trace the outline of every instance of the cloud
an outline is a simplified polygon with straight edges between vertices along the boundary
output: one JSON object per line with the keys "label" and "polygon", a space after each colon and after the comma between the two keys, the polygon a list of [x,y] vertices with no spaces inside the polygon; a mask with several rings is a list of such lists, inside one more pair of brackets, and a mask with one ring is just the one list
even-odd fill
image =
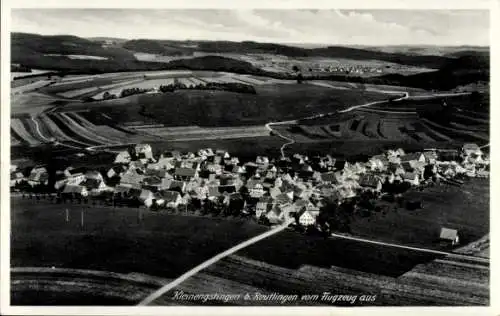
{"label": "cloud", "polygon": [[329,44],[334,45],[360,44],[369,45],[435,44],[440,45],[489,45],[489,11],[467,10],[332,10],[286,10],[282,9],[250,10],[232,10],[206,9],[192,10],[108,9],[104,10],[86,9],[17,9],[12,11],[12,30],[17,31],[47,34],[69,34],[86,37],[99,36],[134,38],[230,40],[234,41],[249,40],[268,42]]}

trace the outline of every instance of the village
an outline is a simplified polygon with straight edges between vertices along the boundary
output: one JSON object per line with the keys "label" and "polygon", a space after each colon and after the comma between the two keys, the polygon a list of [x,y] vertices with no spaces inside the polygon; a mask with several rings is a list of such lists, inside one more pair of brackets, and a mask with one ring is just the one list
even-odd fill
{"label": "village", "polygon": [[[70,167],[56,171],[53,188],[49,187],[49,175],[46,166],[35,166],[21,170],[17,165],[11,164],[11,191],[37,199],[43,194],[65,204],[68,200],[86,203],[99,201],[114,206],[145,207],[154,211],[168,210],[197,211],[204,215],[209,214],[254,217],[260,224],[277,225],[294,218],[298,227],[324,230],[328,227],[319,224],[318,218],[327,205],[357,204],[357,208],[370,208],[358,198],[367,196],[371,199],[393,197],[411,188],[422,188],[442,181],[453,184],[460,183],[459,177],[489,177],[489,156],[476,144],[466,144],[459,150],[428,150],[423,152],[405,153],[403,149],[391,150],[372,157],[366,162],[352,162],[336,159],[328,155],[311,157],[296,154],[289,158],[273,159],[258,155],[255,160],[242,163],[225,150],[202,149],[195,153],[181,153],[177,151],[167,151],[155,158],[151,145],[139,144],[117,153],[113,162],[105,173],[89,168],[78,168]],[[409,201],[407,207],[413,209],[423,207],[418,201]]]}

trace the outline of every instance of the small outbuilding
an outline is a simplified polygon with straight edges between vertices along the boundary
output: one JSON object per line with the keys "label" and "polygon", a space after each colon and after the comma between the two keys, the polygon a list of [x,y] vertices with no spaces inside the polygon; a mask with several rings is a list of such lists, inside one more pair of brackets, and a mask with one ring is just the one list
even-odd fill
{"label": "small outbuilding", "polygon": [[457,245],[459,242],[459,237],[458,232],[456,229],[452,229],[443,227],[441,228],[440,237],[440,241],[449,243],[450,244],[453,246]]}

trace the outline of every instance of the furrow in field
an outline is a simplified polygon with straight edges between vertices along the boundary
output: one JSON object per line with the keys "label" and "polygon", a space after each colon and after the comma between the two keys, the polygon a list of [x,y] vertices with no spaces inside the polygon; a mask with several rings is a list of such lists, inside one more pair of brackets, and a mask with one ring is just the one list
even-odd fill
{"label": "furrow in field", "polygon": [[78,140],[80,142],[92,145],[92,146],[99,145],[103,144],[97,140],[93,137],[89,137],[84,129],[78,129],[77,127],[73,126],[57,113],[52,113],[54,114],[49,114],[50,119],[60,128],[63,133],[74,139]]}
{"label": "furrow in field", "polygon": [[35,146],[40,145],[40,141],[39,141],[30,134],[26,129],[24,125],[21,120],[21,119],[16,118],[12,118],[11,121],[11,127],[14,131],[20,137],[31,146]]}
{"label": "furrow in field", "polygon": [[[102,133],[102,131],[97,130],[95,125],[89,122],[80,116],[75,113],[69,112],[65,113],[64,114],[76,124],[78,124],[83,127],[90,132],[97,135],[102,139],[106,139],[119,143],[123,141],[119,138],[115,137],[117,135],[114,135],[106,133]],[[105,137],[99,135],[106,135]]]}
{"label": "furrow in field", "polygon": [[100,134],[102,134],[110,136],[120,142],[127,141],[129,137],[129,135],[114,128],[106,125],[96,125],[92,123],[80,114],[73,112],[68,112],[68,114],[72,115],[72,117],[78,120],[83,123],[87,124]]}
{"label": "furrow in field", "polygon": [[88,143],[82,142],[81,140],[72,138],[66,135],[58,126],[53,120],[44,114],[39,117],[40,121],[40,125],[45,126],[47,130],[50,137],[52,137],[61,142],[69,143],[70,145],[78,147],[87,147],[93,145]]}
{"label": "furrow in field", "polygon": [[109,139],[94,132],[84,127],[79,124],[65,113],[60,113],[60,118],[71,128],[75,130],[76,130],[87,138],[95,140],[102,144],[109,144],[120,143],[118,142],[114,142]]}

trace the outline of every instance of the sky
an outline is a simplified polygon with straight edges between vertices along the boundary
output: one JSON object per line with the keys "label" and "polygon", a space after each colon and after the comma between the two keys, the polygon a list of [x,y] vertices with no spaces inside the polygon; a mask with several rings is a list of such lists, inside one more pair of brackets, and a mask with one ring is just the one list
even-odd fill
{"label": "sky", "polygon": [[130,39],[216,40],[242,41],[247,40],[263,42],[306,44],[349,45],[370,45],[374,46],[393,45],[430,45],[449,46],[468,45],[489,46],[489,11],[485,10],[336,10],[332,9],[308,10],[267,9],[263,10],[181,9],[13,9],[11,16],[11,30],[15,32],[24,32],[48,35],[65,34],[87,37],[114,37]]}

